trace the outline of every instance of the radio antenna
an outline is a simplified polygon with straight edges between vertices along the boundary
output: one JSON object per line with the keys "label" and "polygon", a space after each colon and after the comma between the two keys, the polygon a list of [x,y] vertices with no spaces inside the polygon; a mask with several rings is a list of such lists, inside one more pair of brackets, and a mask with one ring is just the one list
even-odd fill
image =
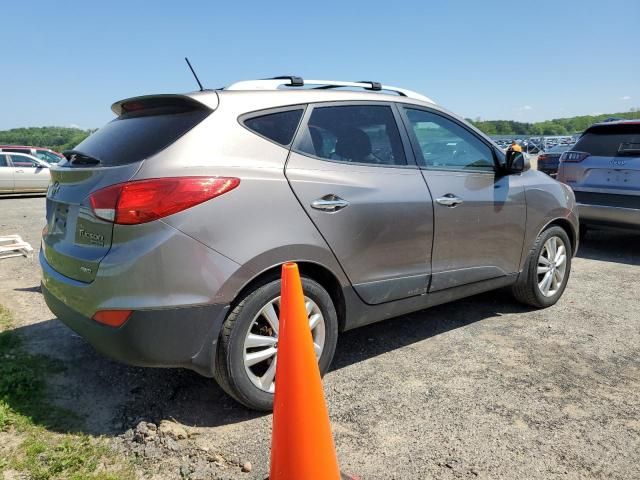
{"label": "radio antenna", "polygon": [[188,58],[186,57],[185,56],[185,60],[195,79],[199,86],[200,91],[203,91],[204,89],[199,79],[190,62]]}

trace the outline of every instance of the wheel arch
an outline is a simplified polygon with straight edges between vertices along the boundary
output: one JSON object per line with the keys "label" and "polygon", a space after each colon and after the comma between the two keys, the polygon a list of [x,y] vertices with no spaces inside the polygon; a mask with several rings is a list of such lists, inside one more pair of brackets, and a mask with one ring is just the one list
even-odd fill
{"label": "wheel arch", "polygon": [[568,220],[564,218],[557,218],[547,223],[538,234],[538,236],[544,231],[554,226],[557,226],[563,229],[567,234],[571,243],[572,256],[576,255],[578,244],[578,233],[575,229],[572,223]]}
{"label": "wheel arch", "polygon": [[[312,261],[302,260],[294,262],[298,265],[301,276],[305,276],[317,282],[327,291],[333,302],[337,314],[339,331],[343,331],[346,319],[346,303],[342,285],[338,278],[331,270],[324,266]],[[230,311],[250,292],[272,281],[280,278],[282,265],[287,262],[281,262],[266,269],[249,280],[239,291],[231,303]]]}

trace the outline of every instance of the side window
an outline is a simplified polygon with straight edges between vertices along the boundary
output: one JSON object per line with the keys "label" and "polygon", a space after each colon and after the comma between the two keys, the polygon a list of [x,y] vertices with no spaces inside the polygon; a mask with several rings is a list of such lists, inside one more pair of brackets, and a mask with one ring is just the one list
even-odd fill
{"label": "side window", "polygon": [[389,106],[381,106],[360,105],[350,106],[315,107],[306,126],[298,149],[303,153],[330,160],[378,165],[406,165],[407,161],[405,156],[399,131],[392,111]]}
{"label": "side window", "polygon": [[417,160],[420,165],[427,168],[438,169],[493,171],[494,167],[493,154],[492,149],[471,133],[456,123],[441,116],[421,110],[406,109],[406,113],[420,148],[420,152],[417,152]]}
{"label": "side window", "polygon": [[263,115],[254,117],[244,120],[244,125],[251,130],[283,146],[289,145],[292,141],[304,109],[291,110]]}
{"label": "side window", "polygon": [[11,155],[11,160],[15,168],[16,167],[30,167],[34,168],[38,166],[39,166],[39,164],[28,157],[21,155]]}
{"label": "side window", "polygon": [[3,154],[0,154],[0,167],[5,167],[9,166],[8,163],[7,159],[7,155]]}

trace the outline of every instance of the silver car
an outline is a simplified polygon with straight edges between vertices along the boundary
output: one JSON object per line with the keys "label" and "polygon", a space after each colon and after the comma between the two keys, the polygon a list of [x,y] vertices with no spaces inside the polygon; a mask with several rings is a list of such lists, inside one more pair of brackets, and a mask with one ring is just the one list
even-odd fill
{"label": "silver car", "polygon": [[10,153],[0,152],[0,194],[40,193],[41,192],[46,192],[50,181],[49,169],[50,165],[46,162],[28,154],[18,153]]}
{"label": "silver car", "polygon": [[640,230],[640,120],[625,120],[595,124],[586,130],[571,150],[561,154],[558,174],[558,180],[567,184],[574,190],[580,210],[581,232],[586,232],[586,227],[619,227],[629,229]]}
{"label": "silver car", "polygon": [[42,290],[50,308],[61,320],[105,354],[133,365],[189,368],[216,380],[231,396],[250,408],[268,410],[272,406],[278,345],[280,266],[288,260],[300,264],[310,328],[322,373],[326,372],[334,355],[339,332],[493,289],[511,287],[517,299],[537,308],[553,305],[564,291],[578,244],[578,221],[573,193],[564,185],[532,169],[521,153],[508,158],[485,134],[420,94],[372,82],[305,81],[298,76],[238,83],[223,89],[176,95],[153,95],[122,100],[111,106],[117,117],[67,154],[67,161],[51,168],[52,182],[47,199],[47,221],[41,253]]}

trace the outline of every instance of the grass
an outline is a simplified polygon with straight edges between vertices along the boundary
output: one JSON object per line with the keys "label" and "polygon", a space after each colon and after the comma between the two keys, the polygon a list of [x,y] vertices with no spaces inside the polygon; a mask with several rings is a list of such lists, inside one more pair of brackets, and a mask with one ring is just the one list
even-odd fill
{"label": "grass", "polygon": [[135,478],[133,467],[126,463],[111,450],[105,439],[82,434],[56,432],[65,430],[65,426],[80,423],[78,416],[64,409],[53,406],[47,397],[47,376],[64,371],[63,365],[44,356],[31,354],[26,351],[23,340],[13,329],[13,320],[9,311],[0,305],[0,473],[11,470],[29,479],[38,480],[60,479],[65,480],[126,480]]}

